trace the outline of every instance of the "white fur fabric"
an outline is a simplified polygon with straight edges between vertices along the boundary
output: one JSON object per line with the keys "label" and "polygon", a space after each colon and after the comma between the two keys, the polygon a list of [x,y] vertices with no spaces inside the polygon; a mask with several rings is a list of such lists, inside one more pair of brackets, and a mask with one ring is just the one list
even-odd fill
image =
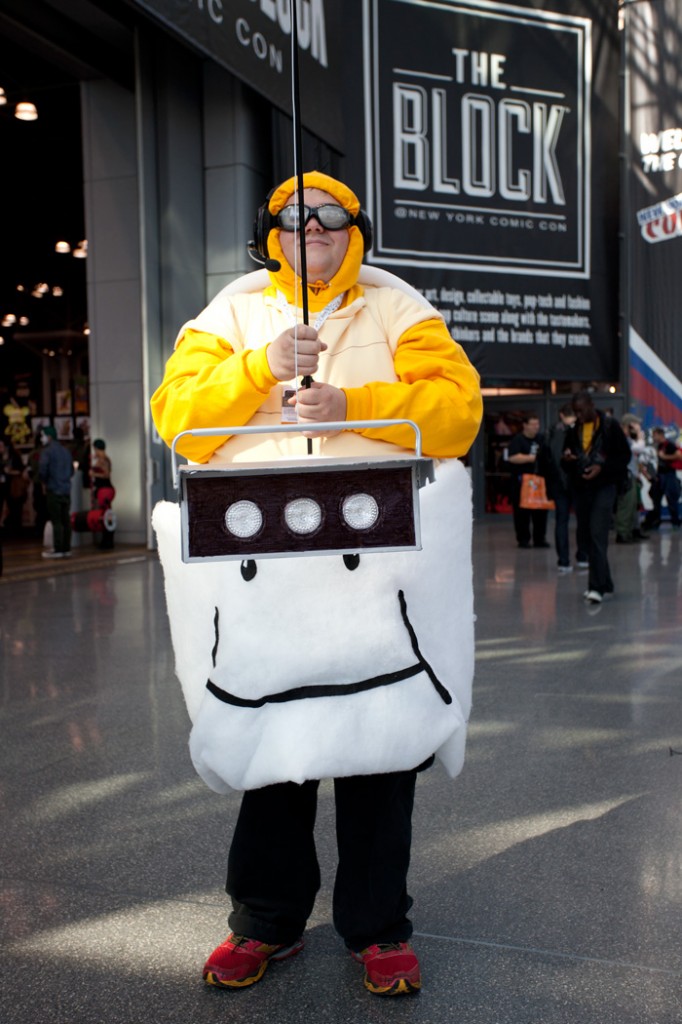
{"label": "white fur fabric", "polygon": [[[252,789],[277,782],[395,771],[416,767],[435,752],[453,778],[462,769],[473,674],[474,628],[471,551],[471,490],[469,476],[462,464],[454,460],[436,464],[436,481],[420,489],[422,551],[361,554],[359,567],[350,572],[341,556],[298,556],[258,560],[255,579],[244,581],[239,562],[182,563],[179,506],[168,502],[159,503],[152,514],[163,568],[176,667],[192,722],[190,753],[198,774],[215,791]],[[297,688],[348,685],[419,664],[400,606],[398,591],[404,594],[407,616],[417,638],[419,653],[453,700],[445,704],[427,671],[362,692],[298,698],[256,707],[234,707],[206,689],[207,680],[238,698],[254,700]]]}

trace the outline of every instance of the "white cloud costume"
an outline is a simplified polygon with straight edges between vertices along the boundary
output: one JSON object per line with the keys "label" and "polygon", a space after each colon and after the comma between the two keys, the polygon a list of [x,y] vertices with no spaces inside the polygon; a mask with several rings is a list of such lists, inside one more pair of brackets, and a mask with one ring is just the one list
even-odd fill
{"label": "white cloud costume", "polygon": [[[239,561],[182,562],[179,507],[161,502],[153,516],[164,574],[176,665],[192,723],[190,752],[197,771],[212,789],[258,790],[273,783],[382,774],[414,769],[436,753],[451,776],[462,770],[473,670],[473,609],[471,551],[471,486],[466,468],[452,457],[467,453],[479,427],[482,409],[478,375],[436,311],[424,298],[395,276],[361,265],[367,237],[355,222],[347,230],[347,250],[330,279],[309,283],[308,300],[321,343],[312,392],[296,397],[297,407],[319,387],[344,397],[346,429],[316,436],[310,458],[381,460],[411,456],[416,440],[406,420],[419,424],[424,454],[436,460],[436,479],[419,490],[422,551],[360,553],[359,563],[339,554],[255,557],[255,572],[243,572]],[[184,325],[151,405],[156,425],[167,443],[183,431],[209,428],[213,437],[183,437],[181,452],[189,459],[217,468],[305,457],[301,436],[272,432],[281,420],[283,391],[292,386],[272,370],[268,357],[300,317],[296,276],[283,251],[277,221],[271,221],[265,250],[279,268],[248,275],[224,289],[197,317]],[[310,197],[332,198],[354,217],[361,214],[359,200],[345,185],[316,171],[303,176]],[[323,228],[319,220],[306,228],[317,256],[341,237]],[[272,220],[293,195],[293,178],[271,193],[267,205]],[[246,425],[263,430],[257,435],[215,430]]]}
{"label": "white cloud costume", "polygon": [[462,769],[473,673],[473,607],[471,553],[471,486],[466,468],[454,459],[436,465],[436,481],[420,489],[422,551],[362,554],[357,568],[349,569],[341,555],[259,559],[253,579],[244,579],[238,562],[182,563],[179,507],[164,501],[155,508],[153,519],[163,566],[176,667],[192,723],[190,753],[198,774],[214,790],[258,788],[274,782],[389,772],[416,767],[435,752],[452,777]]}

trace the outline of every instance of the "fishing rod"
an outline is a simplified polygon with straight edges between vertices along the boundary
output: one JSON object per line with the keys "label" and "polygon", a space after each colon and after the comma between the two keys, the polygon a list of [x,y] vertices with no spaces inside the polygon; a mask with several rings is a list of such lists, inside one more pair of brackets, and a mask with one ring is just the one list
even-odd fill
{"label": "fishing rod", "polygon": [[[304,174],[302,164],[302,141],[299,60],[297,0],[289,0],[292,18],[291,39],[292,87],[292,111],[294,154],[294,174],[297,184],[298,228],[299,237],[298,242],[300,253],[300,274],[302,294],[302,313],[304,326],[309,324],[307,262],[305,238]],[[309,388],[314,380],[311,375],[305,375],[302,379],[302,387]],[[312,454],[312,438],[307,438],[307,454]]]}

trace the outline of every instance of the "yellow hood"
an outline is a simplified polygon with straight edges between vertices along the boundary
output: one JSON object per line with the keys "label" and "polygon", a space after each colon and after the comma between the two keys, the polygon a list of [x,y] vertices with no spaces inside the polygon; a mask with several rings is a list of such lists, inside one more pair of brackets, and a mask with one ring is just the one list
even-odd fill
{"label": "yellow hood", "polygon": [[[308,280],[308,304],[311,311],[316,312],[321,310],[338,295],[347,292],[346,304],[363,292],[357,281],[364,253],[364,245],[362,235],[358,227],[354,225],[349,229],[349,245],[341,267],[329,282]],[[280,228],[274,228],[268,233],[267,246],[269,256],[282,264],[278,272],[268,271],[275,290],[283,292],[289,302],[293,302],[297,291],[300,298],[301,283],[284,256],[279,240]],[[360,211],[360,203],[356,195],[343,183],[321,172],[311,171],[303,175],[303,188],[315,188],[329,193],[354,216]],[[268,208],[271,214],[276,215],[297,190],[298,178],[292,177],[278,186],[271,195]]]}

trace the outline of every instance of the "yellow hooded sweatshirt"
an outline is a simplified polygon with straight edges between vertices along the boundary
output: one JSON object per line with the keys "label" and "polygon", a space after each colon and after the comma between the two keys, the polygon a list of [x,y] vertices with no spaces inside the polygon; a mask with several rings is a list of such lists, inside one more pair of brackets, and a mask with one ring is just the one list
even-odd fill
{"label": "yellow hooded sweatshirt", "polygon": [[[394,287],[362,286],[358,281],[363,255],[363,240],[358,226],[349,227],[349,246],[340,268],[330,281],[308,281],[310,323],[336,296],[343,295],[341,305],[325,319],[318,333],[328,348],[320,354],[316,379],[344,390],[348,420],[412,419],[421,429],[423,455],[452,458],[467,453],[479,429],[482,412],[479,376],[435,309]],[[152,416],[161,436],[169,445],[177,434],[188,429],[280,424],[283,384],[270,373],[266,346],[294,323],[302,321],[301,310],[293,304],[302,287],[285,258],[279,242],[280,228],[273,228],[267,237],[268,254],[282,265],[277,272],[269,272],[270,284],[262,290],[233,294],[233,287],[223,290],[195,319],[184,324],[160,385],[151,399]],[[226,435],[182,439],[177,451],[196,462],[253,461],[306,454],[306,441],[298,434]],[[415,449],[415,435],[409,425],[351,430],[313,440],[314,452],[330,456],[365,454],[388,458],[397,449]],[[304,175],[304,187],[326,191],[354,215],[360,210],[359,200],[345,184],[315,170]],[[269,210],[275,216],[297,189],[297,180],[291,177],[270,195]]]}

